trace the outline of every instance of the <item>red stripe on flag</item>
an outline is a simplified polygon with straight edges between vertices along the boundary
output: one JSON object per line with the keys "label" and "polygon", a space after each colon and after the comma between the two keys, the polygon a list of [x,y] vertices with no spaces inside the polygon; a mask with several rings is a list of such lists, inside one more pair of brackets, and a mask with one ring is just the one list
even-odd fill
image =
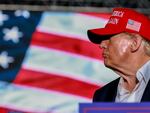
{"label": "red stripe on flag", "polygon": [[[9,105],[8,107],[6,106],[4,107],[0,107],[0,113],[29,113],[29,112],[25,112],[22,110],[17,110],[14,108],[9,108]],[[32,112],[30,112],[30,113],[31,113]]]}
{"label": "red stripe on flag", "polygon": [[94,92],[99,86],[87,83],[82,81],[76,80],[69,78],[53,74],[43,73],[44,72],[39,72],[23,69],[21,69],[14,82],[16,84],[24,85],[29,86],[35,87],[42,88],[50,90],[53,90],[65,93],[67,93],[71,94],[85,97],[90,98],[92,98]]}
{"label": "red stripe on flag", "polygon": [[0,113],[8,113],[8,109],[0,107]]}
{"label": "red stripe on flag", "polygon": [[62,36],[46,33],[44,33],[36,31],[33,35],[33,37],[31,43],[33,45],[43,46],[44,47],[56,49],[63,51],[65,51],[73,53],[82,55],[87,56],[89,57],[103,60],[102,55],[101,56],[102,51],[98,46],[98,45],[93,44],[90,42],[78,39],[70,38],[71,37]]}

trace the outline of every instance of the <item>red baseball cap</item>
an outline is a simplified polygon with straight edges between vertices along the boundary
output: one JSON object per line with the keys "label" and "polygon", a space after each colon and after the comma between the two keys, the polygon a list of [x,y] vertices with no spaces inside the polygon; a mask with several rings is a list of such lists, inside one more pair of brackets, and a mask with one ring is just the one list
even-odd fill
{"label": "red baseball cap", "polygon": [[139,34],[145,38],[145,39],[150,40],[150,19],[146,16],[138,12],[128,8],[114,8],[111,17],[110,17],[108,22],[104,28],[91,29],[87,31],[88,35],[88,36],[91,42],[98,44],[99,43],[103,40],[109,39],[111,36],[122,32],[136,33]]}

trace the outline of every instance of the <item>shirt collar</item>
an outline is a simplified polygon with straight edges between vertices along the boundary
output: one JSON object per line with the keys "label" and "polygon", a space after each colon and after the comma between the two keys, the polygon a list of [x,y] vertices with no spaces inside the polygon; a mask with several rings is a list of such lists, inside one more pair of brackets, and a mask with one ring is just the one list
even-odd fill
{"label": "shirt collar", "polygon": [[147,62],[137,71],[136,76],[139,82],[143,79],[145,80],[143,81],[147,84],[150,78],[150,60]]}
{"label": "shirt collar", "polygon": [[[147,62],[137,71],[136,76],[139,82],[140,84],[143,79],[144,81],[144,83],[147,84],[150,78],[150,60]],[[123,88],[121,84],[123,83],[123,78],[121,77],[119,82],[118,89],[120,95],[124,95],[125,93],[129,93],[129,91]]]}

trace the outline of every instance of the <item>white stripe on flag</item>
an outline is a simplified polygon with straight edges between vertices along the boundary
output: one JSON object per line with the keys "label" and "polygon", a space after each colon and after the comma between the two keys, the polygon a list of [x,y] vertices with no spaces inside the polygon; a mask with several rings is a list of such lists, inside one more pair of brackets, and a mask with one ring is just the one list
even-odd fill
{"label": "white stripe on flag", "polygon": [[78,103],[81,102],[91,102],[91,100],[72,95],[45,90],[38,88],[34,88],[25,86],[10,84],[3,82],[0,81],[0,96],[1,98],[0,103],[0,107],[2,107],[17,110],[29,112],[43,113],[51,113],[49,112],[56,113],[78,113]]}
{"label": "white stripe on flag", "polygon": [[40,71],[38,72],[54,73],[60,75],[65,76],[79,80],[85,81],[89,83],[89,82],[95,84],[99,84],[103,85],[109,82],[117,77],[116,74],[104,66],[103,62],[100,61],[95,59],[92,59],[74,54],[69,53],[52,49],[49,49],[37,46],[30,46],[30,48],[27,53],[26,58],[24,61],[23,66],[26,69]]}
{"label": "white stripe on flag", "polygon": [[[60,35],[62,35],[74,38],[78,38],[84,40],[88,40],[87,35],[87,31],[88,29],[104,27],[106,23],[108,20],[106,19],[95,17],[90,16],[78,13],[74,13],[68,12],[69,13],[57,12],[45,12],[42,17],[41,21],[37,28],[39,30],[37,31],[48,33]],[[89,21],[90,19],[90,23]]]}

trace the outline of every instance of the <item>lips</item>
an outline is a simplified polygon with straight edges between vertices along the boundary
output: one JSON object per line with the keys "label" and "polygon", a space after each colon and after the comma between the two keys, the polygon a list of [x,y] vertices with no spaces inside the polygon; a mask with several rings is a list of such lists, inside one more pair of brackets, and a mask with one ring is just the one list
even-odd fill
{"label": "lips", "polygon": [[104,51],[102,54],[103,58],[107,58],[108,57],[108,53]]}
{"label": "lips", "polygon": [[108,56],[106,54],[102,54],[103,58],[106,58]]}

